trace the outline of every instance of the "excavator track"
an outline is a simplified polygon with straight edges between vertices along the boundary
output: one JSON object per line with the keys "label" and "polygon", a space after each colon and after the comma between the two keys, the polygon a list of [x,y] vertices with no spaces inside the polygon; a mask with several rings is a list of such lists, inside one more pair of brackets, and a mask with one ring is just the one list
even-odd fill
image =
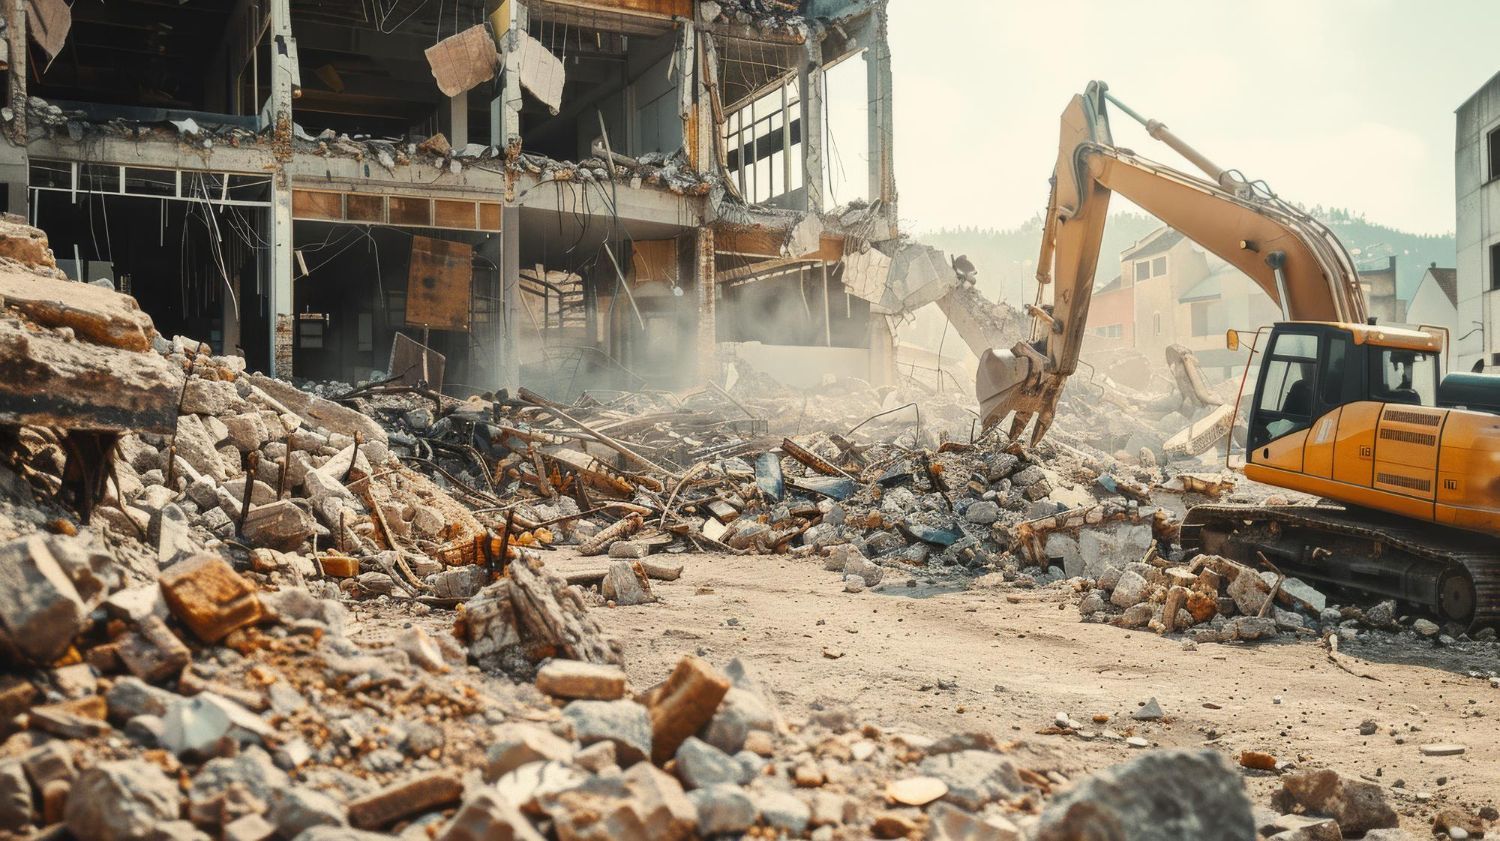
{"label": "excavator track", "polygon": [[1203,505],[1192,508],[1183,521],[1181,543],[1188,556],[1198,553],[1216,554],[1254,565],[1261,553],[1284,573],[1313,583],[1355,590],[1381,598],[1392,598],[1430,610],[1442,618],[1473,629],[1500,625],[1500,542],[1491,537],[1407,520],[1387,514],[1326,504],[1293,506]]}

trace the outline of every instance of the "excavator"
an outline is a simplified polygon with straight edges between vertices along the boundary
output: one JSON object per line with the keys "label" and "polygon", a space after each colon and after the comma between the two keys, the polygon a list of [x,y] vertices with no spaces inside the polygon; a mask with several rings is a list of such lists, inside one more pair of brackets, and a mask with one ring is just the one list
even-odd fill
{"label": "excavator", "polygon": [[[1262,561],[1288,575],[1402,601],[1470,629],[1500,621],[1500,375],[1444,373],[1441,360],[1446,332],[1380,324],[1369,316],[1353,261],[1331,229],[1274,194],[1265,184],[1219,166],[1158,123],[1133,112],[1097,80],[1072,99],[1062,115],[1060,146],[1044,225],[1030,340],[982,354],[976,387],[986,428],[1012,417],[1010,436],[1017,440],[1034,420],[1032,441],[1040,441],[1052,423],[1064,384],[1077,367],[1111,194],[1120,194],[1250,277],[1282,310],[1282,320],[1255,333],[1250,348],[1254,390],[1239,397],[1248,417],[1244,473],[1250,480],[1321,498],[1312,505],[1199,505],[1183,521],[1180,542],[1185,552],[1221,555],[1252,564]],[[1113,142],[1107,108],[1112,105],[1207,175],[1201,178],[1148,160]],[[1240,332],[1231,330],[1226,338],[1231,351],[1240,347]]]}

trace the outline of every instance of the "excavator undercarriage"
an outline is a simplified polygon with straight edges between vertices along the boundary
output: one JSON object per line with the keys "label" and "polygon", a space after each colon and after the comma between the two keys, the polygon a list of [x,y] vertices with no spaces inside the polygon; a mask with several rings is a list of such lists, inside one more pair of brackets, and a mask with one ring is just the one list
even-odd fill
{"label": "excavator undercarriage", "polygon": [[1282,572],[1326,587],[1337,587],[1393,599],[1431,611],[1438,616],[1471,629],[1500,624],[1500,541],[1487,536],[1326,502],[1315,506],[1197,505],[1189,511],[1182,526],[1181,543],[1186,554],[1217,554],[1255,566],[1261,555]]}

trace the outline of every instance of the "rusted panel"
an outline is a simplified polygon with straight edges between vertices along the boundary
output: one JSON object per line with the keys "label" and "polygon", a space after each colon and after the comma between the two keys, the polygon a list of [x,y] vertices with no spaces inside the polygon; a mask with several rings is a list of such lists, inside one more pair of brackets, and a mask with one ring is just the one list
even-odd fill
{"label": "rusted panel", "polygon": [[294,219],[327,220],[339,221],[343,219],[342,198],[341,193],[293,189],[293,215]]}
{"label": "rusted panel", "polygon": [[436,227],[470,230],[476,229],[476,207],[474,202],[468,201],[437,199],[434,203],[434,223]]}
{"label": "rusted panel", "polygon": [[674,238],[665,240],[639,241],[634,242],[632,261],[635,283],[639,284],[652,281],[657,281],[676,284],[678,277],[678,265],[677,242]]}
{"label": "rusted panel", "polygon": [[470,314],[473,248],[470,244],[414,236],[409,271],[405,322],[409,326],[460,331],[468,331],[470,324]]}
{"label": "rusted panel", "polygon": [[441,390],[446,362],[445,356],[399,332],[393,340],[388,370],[395,381],[413,387],[424,381],[432,390]]}
{"label": "rusted panel", "polygon": [[843,236],[823,234],[820,241],[820,249],[816,255],[820,260],[830,263],[837,263],[843,258],[845,241]]}
{"label": "rusted panel", "polygon": [[377,223],[382,223],[386,222],[385,208],[386,198],[380,195],[358,194],[350,193],[345,196],[346,218],[350,221]]}
{"label": "rusted panel", "polygon": [[390,196],[389,201],[389,218],[391,224],[421,226],[428,227],[432,226],[432,208],[430,199],[398,196]]}
{"label": "rusted panel", "polygon": [[479,225],[482,230],[497,231],[501,228],[501,206],[497,203],[480,203],[479,208]]}
{"label": "rusted panel", "polygon": [[[783,248],[788,235],[788,231],[762,227],[739,227],[717,226],[715,230],[717,252],[721,254],[763,258],[783,257]],[[844,236],[826,233],[821,235],[819,250],[805,256],[809,258],[835,263],[842,259],[844,251]]]}
{"label": "rusted panel", "polygon": [[499,59],[494,42],[485,24],[478,24],[426,48],[424,53],[438,87],[445,96],[454,97],[492,79]]}
{"label": "rusted panel", "polygon": [[763,228],[730,228],[720,227],[715,229],[714,239],[717,253],[753,257],[771,258],[781,256],[781,249],[785,236],[784,232]]}

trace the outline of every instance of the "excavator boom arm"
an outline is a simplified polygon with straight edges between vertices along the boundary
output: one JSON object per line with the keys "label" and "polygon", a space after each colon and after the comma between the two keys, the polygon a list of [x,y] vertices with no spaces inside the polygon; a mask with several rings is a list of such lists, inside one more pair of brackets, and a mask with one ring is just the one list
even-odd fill
{"label": "excavator boom arm", "polygon": [[1107,86],[1094,81],[1085,93],[1074,97],[1062,115],[1059,155],[1053,178],[1038,265],[1039,286],[1032,338],[1006,351],[992,350],[983,355],[977,386],[986,427],[1014,414],[1010,435],[1017,437],[1036,416],[1033,440],[1040,440],[1050,425],[1065,379],[1076,370],[1086,324],[1110,197],[1117,192],[1246,274],[1278,304],[1288,320],[1364,322],[1367,310],[1352,261],[1334,235],[1317,220],[1275,197],[1261,186],[1246,183],[1187,146],[1161,124],[1119,106],[1214,179],[1210,181],[1141,158],[1113,144],[1106,112]]}

